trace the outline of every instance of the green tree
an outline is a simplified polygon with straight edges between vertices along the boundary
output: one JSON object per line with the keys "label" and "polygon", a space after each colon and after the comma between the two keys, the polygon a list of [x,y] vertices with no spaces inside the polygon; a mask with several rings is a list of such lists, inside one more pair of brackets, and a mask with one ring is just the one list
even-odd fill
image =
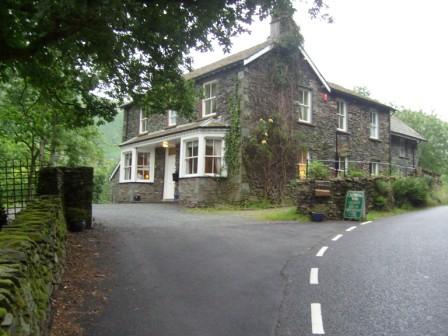
{"label": "green tree", "polygon": [[[142,1],[132,0],[88,1],[66,0],[62,1],[48,0],[33,1],[25,0],[5,0],[0,3],[0,75],[3,82],[17,76],[27,80],[42,96],[52,98],[77,109],[79,115],[98,116],[111,120],[115,112],[109,99],[98,97],[98,90],[119,103],[126,97],[131,96],[135,101],[144,100],[152,107],[151,111],[164,111],[168,108],[173,108],[181,114],[188,114],[193,112],[192,85],[183,80],[181,73],[191,65],[190,49],[205,51],[212,49],[212,40],[217,40],[226,51],[230,49],[232,36],[247,30],[255,15],[265,18],[274,8],[282,7],[293,10],[290,0],[266,0],[174,1],[162,0]],[[314,0],[309,12],[312,17],[320,16],[330,21],[328,14],[320,12],[327,7],[323,0]],[[70,91],[77,99],[67,101],[60,91]]]}
{"label": "green tree", "polygon": [[353,91],[361,95],[366,97],[370,97],[371,93],[369,89],[365,86],[355,86],[353,89]]}
{"label": "green tree", "polygon": [[419,146],[420,154],[419,153],[420,159],[419,165],[423,168],[441,174],[448,174],[448,123],[440,119],[434,114],[427,114],[421,111],[414,111],[407,109],[403,109],[395,114],[396,116],[421,134],[427,141],[420,144]]}

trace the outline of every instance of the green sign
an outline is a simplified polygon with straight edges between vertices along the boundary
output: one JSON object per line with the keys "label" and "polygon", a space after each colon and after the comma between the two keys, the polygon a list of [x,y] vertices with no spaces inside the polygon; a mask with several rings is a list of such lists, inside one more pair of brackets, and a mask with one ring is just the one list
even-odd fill
{"label": "green sign", "polygon": [[350,219],[359,220],[365,216],[365,191],[348,191],[345,200],[344,219]]}

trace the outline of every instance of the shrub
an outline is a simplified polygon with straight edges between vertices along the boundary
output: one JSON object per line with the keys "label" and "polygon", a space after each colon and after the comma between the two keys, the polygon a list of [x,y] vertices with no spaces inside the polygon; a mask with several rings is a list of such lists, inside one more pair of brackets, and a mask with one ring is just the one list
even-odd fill
{"label": "shrub", "polygon": [[308,177],[312,179],[317,179],[319,180],[324,179],[328,179],[330,176],[330,171],[328,167],[326,165],[319,161],[313,161],[309,164],[308,169]]}
{"label": "shrub", "polygon": [[359,169],[349,169],[347,175],[349,177],[364,177],[365,175],[364,171],[363,171]]}
{"label": "shrub", "polygon": [[375,185],[375,187],[378,193],[383,196],[386,196],[392,192],[392,187],[390,182],[389,181],[381,180],[376,180]]}
{"label": "shrub", "polygon": [[380,195],[374,199],[374,204],[376,209],[380,210],[384,210],[386,208],[387,202],[385,197]]}
{"label": "shrub", "polygon": [[398,206],[403,206],[407,204],[418,207],[426,205],[428,200],[429,191],[430,189],[427,183],[423,178],[413,177],[404,177],[396,180],[393,184],[393,191],[395,200]]}

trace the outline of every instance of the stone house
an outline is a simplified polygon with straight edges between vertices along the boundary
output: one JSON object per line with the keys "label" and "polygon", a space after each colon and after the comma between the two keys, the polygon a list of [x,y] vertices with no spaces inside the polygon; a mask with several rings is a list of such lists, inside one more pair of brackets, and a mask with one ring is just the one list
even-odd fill
{"label": "stone house", "polygon": [[[267,41],[186,74],[185,78],[193,81],[203,94],[197,109],[197,116],[192,121],[179,118],[175,111],[147,116],[142,108],[131,103],[124,106],[123,141],[121,145],[121,159],[111,177],[113,202],[130,202],[134,201],[153,202],[178,199],[184,205],[198,205],[220,201],[237,201],[253,195],[256,189],[248,180],[243,166],[238,176],[232,178],[232,184],[228,180],[224,153],[226,149],[225,137],[230,125],[230,105],[231,97],[240,96],[242,136],[246,136],[254,126],[253,117],[257,99],[252,92],[263,82],[261,78],[275,58],[276,42],[281,35],[281,20],[273,20],[271,24],[271,35]],[[303,48],[299,47],[290,59],[290,70],[295,82],[288,112],[294,120],[294,129],[301,137],[301,147],[296,163],[297,171],[291,171],[291,178],[302,178],[306,176],[307,163],[311,160],[322,160],[333,170],[335,175],[347,172],[352,164],[373,175],[391,172],[391,163],[403,162],[391,157],[397,153],[391,150],[391,140],[415,144],[414,140],[421,140],[410,129],[402,127],[392,134],[391,115],[393,108],[387,105],[326,81]],[[416,165],[415,154],[414,159],[404,163]]]}
{"label": "stone house", "polygon": [[413,174],[418,164],[418,144],[423,141],[427,141],[420,134],[395,116],[391,115],[391,142],[390,146],[391,156],[391,166],[394,174],[407,175]]}

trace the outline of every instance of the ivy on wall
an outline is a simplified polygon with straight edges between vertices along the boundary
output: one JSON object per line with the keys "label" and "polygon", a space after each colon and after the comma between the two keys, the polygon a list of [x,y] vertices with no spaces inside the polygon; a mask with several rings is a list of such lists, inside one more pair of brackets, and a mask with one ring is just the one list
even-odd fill
{"label": "ivy on wall", "polygon": [[225,160],[227,167],[227,173],[230,178],[236,176],[240,171],[240,166],[241,162],[240,158],[241,154],[241,129],[240,118],[241,114],[240,97],[238,92],[239,86],[238,81],[235,86],[235,95],[229,98],[230,126],[230,128],[225,137],[226,150],[225,151]]}

